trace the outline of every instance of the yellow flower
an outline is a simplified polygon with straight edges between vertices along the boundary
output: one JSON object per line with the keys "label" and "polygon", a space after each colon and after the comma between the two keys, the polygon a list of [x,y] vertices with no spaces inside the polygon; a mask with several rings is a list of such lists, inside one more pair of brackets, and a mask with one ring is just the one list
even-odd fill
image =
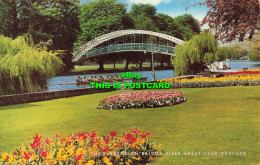
{"label": "yellow flower", "polygon": [[8,160],[10,164],[14,164],[14,163],[16,160],[17,159],[13,156],[11,156]]}
{"label": "yellow flower", "polygon": [[18,164],[26,164],[26,159],[22,158],[23,159],[18,160]]}
{"label": "yellow flower", "polygon": [[45,160],[45,162],[44,160],[42,164],[48,164],[53,165],[57,162],[54,160]]}
{"label": "yellow flower", "polygon": [[141,157],[135,157],[134,155],[134,159],[135,159],[139,161],[141,160]]}
{"label": "yellow flower", "polygon": [[78,141],[79,145],[80,146],[84,146],[85,145],[85,141],[81,139]]}
{"label": "yellow flower", "polygon": [[5,160],[9,159],[10,156],[6,153],[4,153],[3,155],[2,153],[2,158]]}
{"label": "yellow flower", "polygon": [[154,159],[151,155],[149,158],[150,162],[151,161]]}
{"label": "yellow flower", "polygon": [[83,148],[79,148],[76,152],[77,155],[84,155],[84,149]]}
{"label": "yellow flower", "polygon": [[120,159],[120,155],[116,155],[115,157],[117,161],[118,160]]}
{"label": "yellow flower", "polygon": [[126,163],[125,161],[126,165],[130,165],[132,162],[131,158],[130,160],[129,158],[127,162]]}
{"label": "yellow flower", "polygon": [[94,165],[95,163],[95,161],[93,160],[91,160],[87,162],[86,165]]}
{"label": "yellow flower", "polygon": [[105,163],[109,163],[110,161],[110,159],[106,157],[104,157],[103,160]]}

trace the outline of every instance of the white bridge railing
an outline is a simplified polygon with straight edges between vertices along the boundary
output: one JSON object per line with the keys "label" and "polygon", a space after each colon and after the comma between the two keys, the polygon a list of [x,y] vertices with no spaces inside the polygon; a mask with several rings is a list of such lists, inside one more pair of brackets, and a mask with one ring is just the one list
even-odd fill
{"label": "white bridge railing", "polygon": [[127,43],[123,44],[114,44],[106,46],[100,47],[95,48],[88,51],[83,55],[81,57],[78,61],[84,60],[91,57],[99,55],[117,52],[132,51],[133,51],[152,52],[165,54],[175,56],[175,48],[170,46],[160,45],[155,44],[139,43]]}

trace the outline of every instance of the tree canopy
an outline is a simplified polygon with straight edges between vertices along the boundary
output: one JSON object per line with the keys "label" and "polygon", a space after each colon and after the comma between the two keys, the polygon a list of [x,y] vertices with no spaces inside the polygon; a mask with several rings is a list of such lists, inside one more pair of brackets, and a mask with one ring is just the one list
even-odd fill
{"label": "tree canopy", "polygon": [[122,3],[120,3],[115,0],[100,0],[98,1],[91,1],[82,5],[81,8],[81,12],[79,17],[80,22],[81,32],[79,36],[78,41],[75,45],[75,47],[81,46],[82,45],[88,41],[97,37],[103,34],[109,33],[110,32],[124,29],[133,28],[134,26],[127,13],[126,5]]}
{"label": "tree canopy", "polygon": [[203,24],[208,23],[211,28],[215,29],[216,35],[220,40],[228,42],[234,40],[239,36],[239,41],[243,41],[247,33],[249,33],[249,39],[251,39],[255,31],[260,29],[260,0],[225,0],[227,1],[219,0],[205,0],[205,3],[201,3],[208,6],[210,9],[203,21]]}
{"label": "tree canopy", "polygon": [[193,36],[192,39],[182,44],[177,46],[175,50],[176,52],[176,56],[173,60],[175,77],[176,76],[178,76],[190,74],[195,74],[201,71],[205,68],[206,63],[209,63],[219,59],[217,56],[217,43],[215,39],[215,37],[211,32],[207,31],[202,31],[199,35]]}
{"label": "tree canopy", "polygon": [[14,94],[19,93],[25,93],[30,92],[43,91],[47,89],[47,79],[55,75],[60,69],[62,62],[58,56],[59,52],[53,52],[55,51],[48,52],[46,47],[40,47],[34,45],[32,39],[28,38],[19,37],[13,41],[11,38],[0,36],[0,83],[0,95]]}
{"label": "tree canopy", "polygon": [[260,32],[257,32],[253,38],[252,43],[253,41],[253,45],[251,51],[249,53],[249,57],[250,61],[260,61]]}
{"label": "tree canopy", "polygon": [[157,12],[155,7],[149,4],[133,4],[131,7],[130,15],[134,17],[137,17],[141,15],[145,16],[153,20],[157,19],[156,18]]}
{"label": "tree canopy", "polygon": [[65,65],[64,69],[69,70],[73,68],[73,65],[71,61],[72,56],[73,44],[77,38],[77,34],[79,30],[79,23],[78,19],[79,11],[79,0],[48,0],[44,1],[26,0],[4,0],[0,2],[0,10],[1,8],[0,16],[1,20],[0,25],[0,34],[8,37],[15,38],[22,35],[27,35],[32,36],[33,40],[36,44],[40,43],[48,46],[48,50],[64,50],[64,53],[60,55]]}

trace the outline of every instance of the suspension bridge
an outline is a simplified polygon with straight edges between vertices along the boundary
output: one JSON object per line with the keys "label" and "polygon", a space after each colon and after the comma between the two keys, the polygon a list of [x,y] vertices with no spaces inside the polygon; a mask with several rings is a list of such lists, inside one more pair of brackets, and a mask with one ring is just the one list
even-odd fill
{"label": "suspension bridge", "polygon": [[176,44],[181,44],[185,42],[177,38],[169,35],[156,32],[149,31],[143,30],[121,30],[102,35],[86,43],[77,49],[73,54],[73,63],[79,63],[85,61],[91,58],[106,54],[124,52],[145,52],[143,53],[151,52],[168,55],[175,56],[175,52],[174,50]]}

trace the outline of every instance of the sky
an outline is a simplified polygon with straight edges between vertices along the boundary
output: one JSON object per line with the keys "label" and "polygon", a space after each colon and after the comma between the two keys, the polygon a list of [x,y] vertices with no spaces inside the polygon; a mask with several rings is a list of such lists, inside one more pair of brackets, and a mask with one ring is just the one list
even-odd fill
{"label": "sky", "polygon": [[[202,21],[204,17],[207,13],[208,9],[205,5],[205,7],[197,5],[194,7],[189,7],[187,11],[186,9],[187,5],[185,5],[186,0],[118,0],[116,1],[121,2],[128,5],[128,9],[130,9],[132,4],[141,4],[139,3],[146,4],[148,3],[156,7],[157,11],[157,13],[162,13],[167,14],[173,17],[174,17],[185,14],[191,14],[192,16],[200,21]],[[189,0],[189,4],[193,4],[203,0]],[[92,0],[81,0],[81,3],[85,3]]]}

